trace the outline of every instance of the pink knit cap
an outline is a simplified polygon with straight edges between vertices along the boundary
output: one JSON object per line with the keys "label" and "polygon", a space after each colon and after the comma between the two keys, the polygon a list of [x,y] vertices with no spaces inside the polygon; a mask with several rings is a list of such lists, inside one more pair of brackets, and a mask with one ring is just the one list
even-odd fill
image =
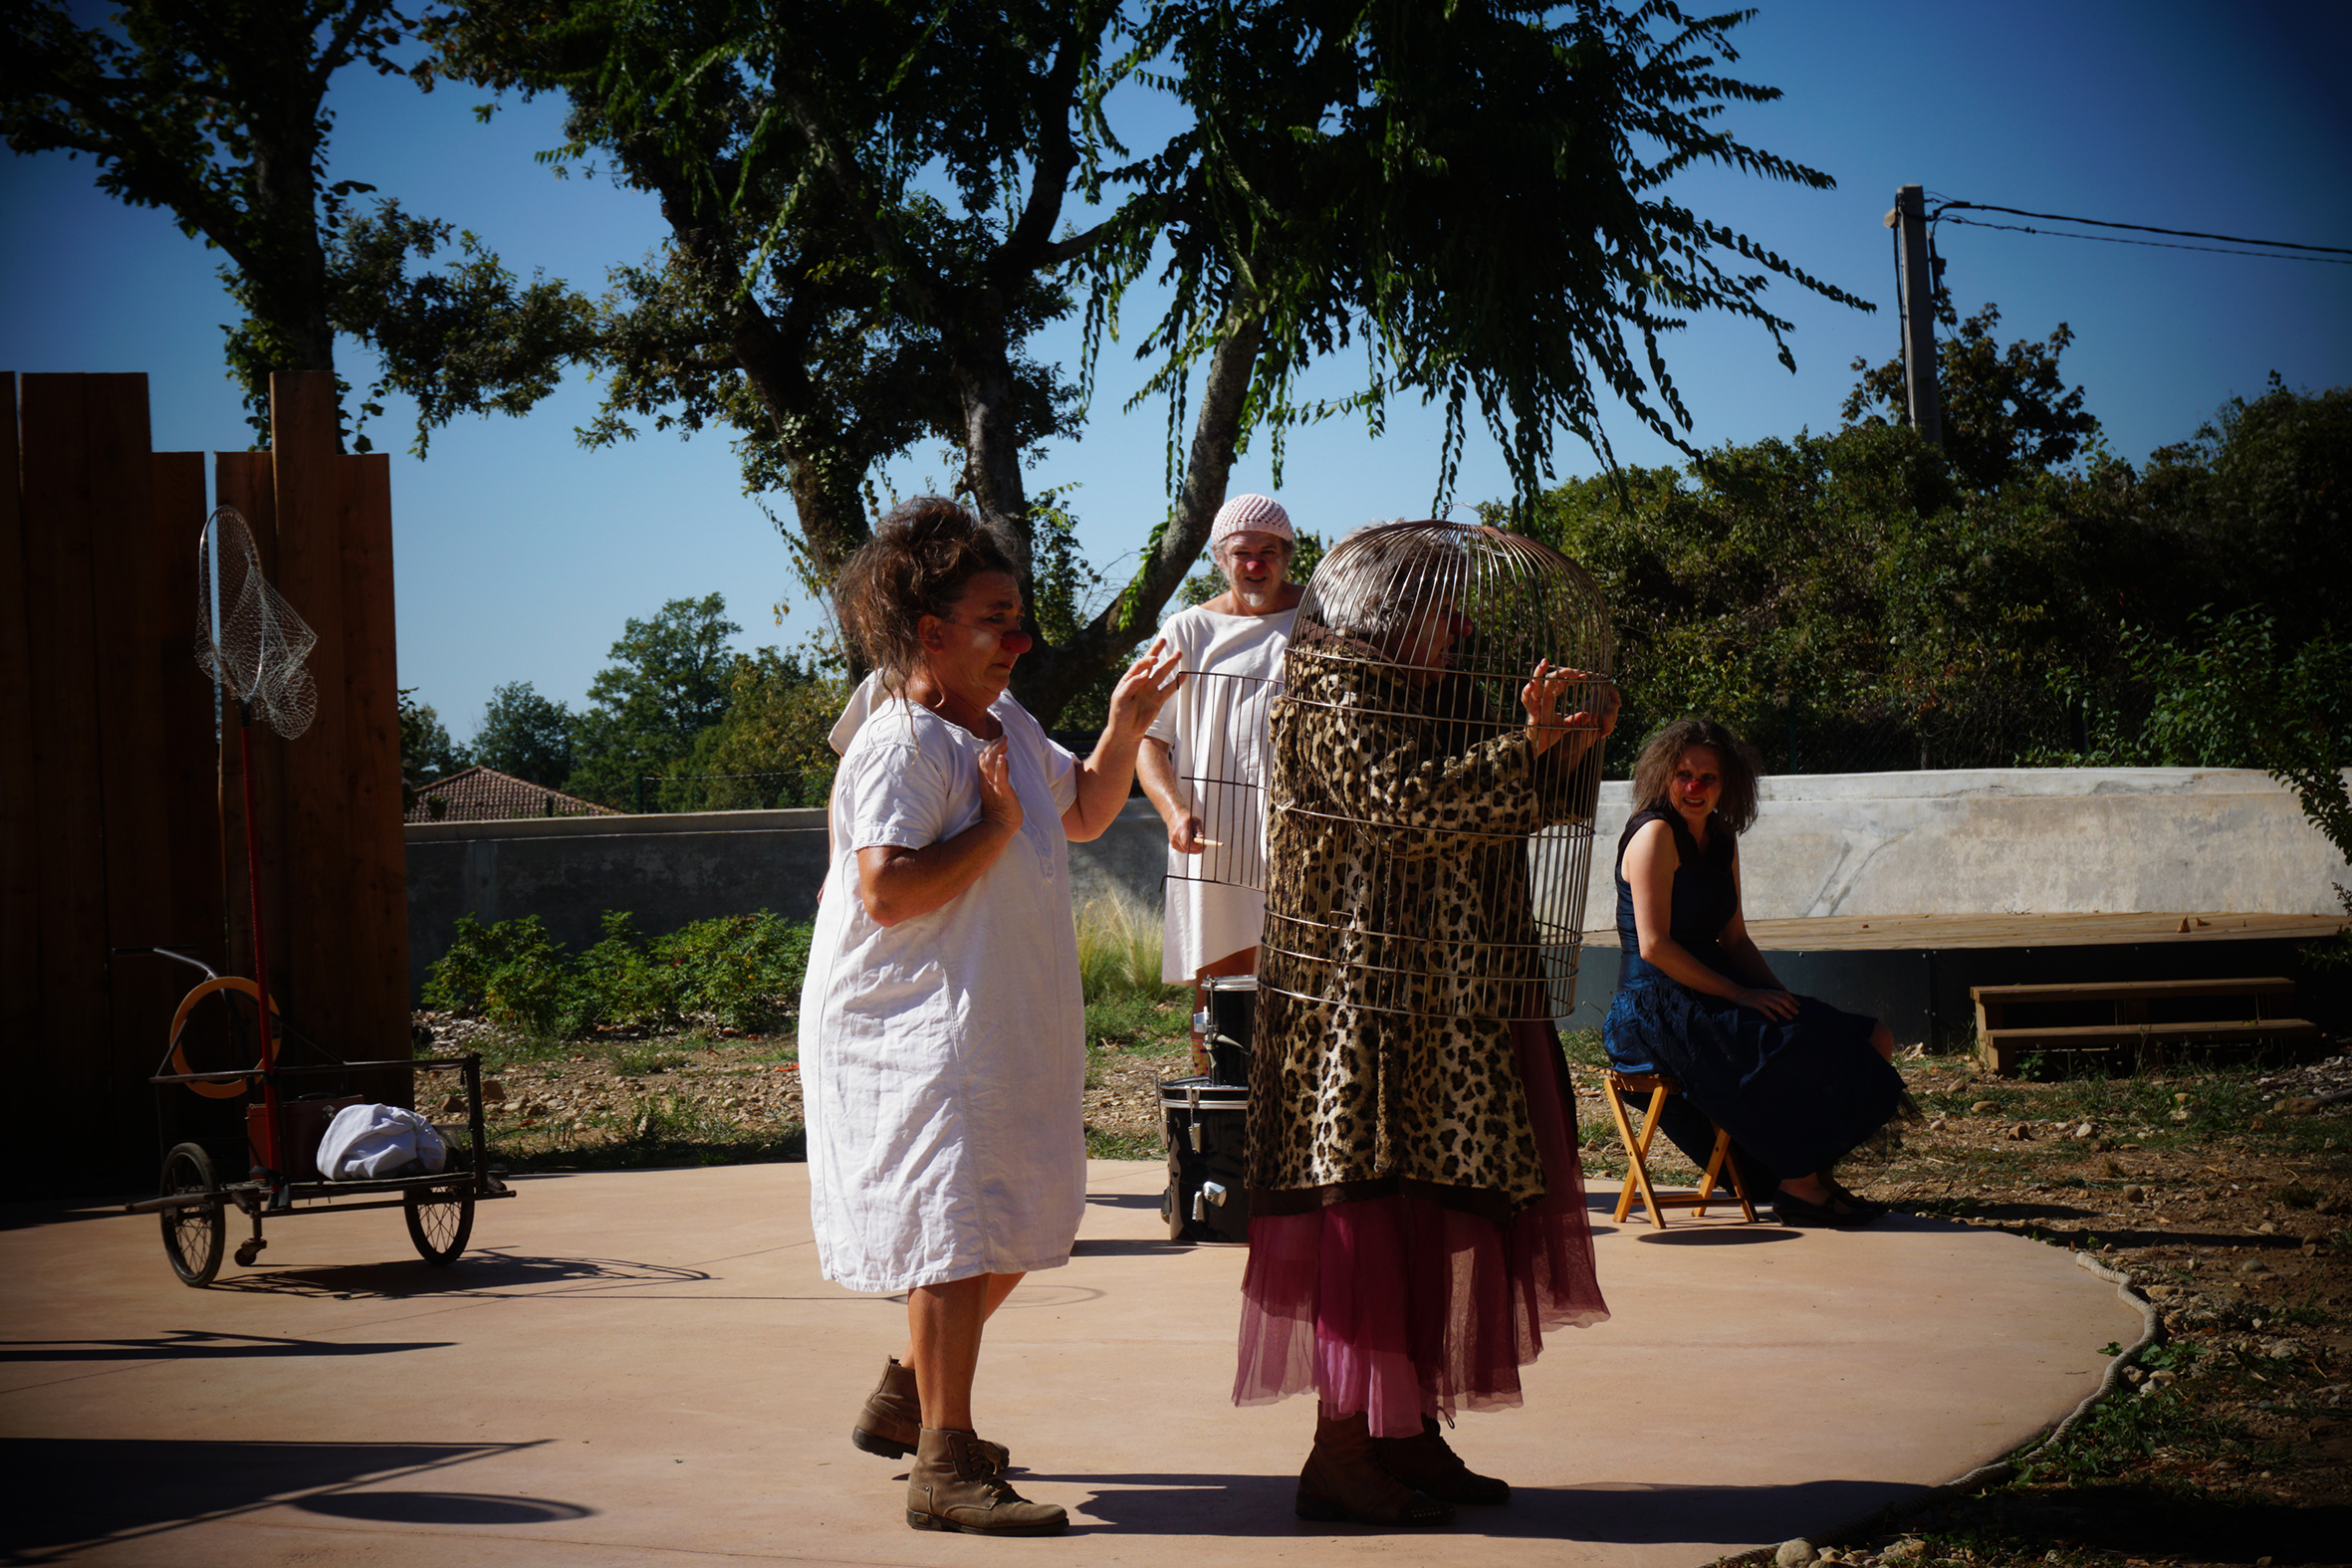
{"label": "pink knit cap", "polygon": [[1262,532],[1294,543],[1295,535],[1286,510],[1273,498],[1257,494],[1243,494],[1228,499],[1214,518],[1209,543],[1212,549],[1229,536],[1241,532]]}

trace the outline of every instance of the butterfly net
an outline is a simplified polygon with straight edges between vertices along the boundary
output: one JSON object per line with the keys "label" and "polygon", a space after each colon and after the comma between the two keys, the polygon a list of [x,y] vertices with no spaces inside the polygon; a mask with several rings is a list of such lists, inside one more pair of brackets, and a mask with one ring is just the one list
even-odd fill
{"label": "butterfly net", "polygon": [[317,715],[317,688],[304,663],[318,636],[263,576],[257,547],[246,521],[235,508],[223,506],[211,515],[200,539],[197,575],[198,609],[197,663],[225,688],[244,714],[260,720],[289,741],[305,733]]}

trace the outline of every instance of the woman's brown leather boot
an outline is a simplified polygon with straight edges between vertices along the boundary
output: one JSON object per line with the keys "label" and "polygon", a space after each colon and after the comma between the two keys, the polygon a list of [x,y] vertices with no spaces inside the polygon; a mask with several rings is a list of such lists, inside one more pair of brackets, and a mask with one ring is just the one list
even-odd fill
{"label": "woman's brown leather boot", "polygon": [[1510,1501],[1510,1485],[1499,1478],[1477,1474],[1450,1449],[1435,1418],[1424,1416],[1422,1433],[1415,1438],[1371,1440],[1374,1451],[1383,1467],[1400,1482],[1449,1504],[1499,1505]]}
{"label": "woman's brown leather boot", "polygon": [[[917,1379],[913,1370],[892,1357],[888,1358],[880,1381],[866,1401],[852,1430],[851,1443],[860,1451],[889,1458],[901,1457],[918,1447],[921,1421]],[[1000,1470],[1009,1464],[1009,1453],[1004,1447],[982,1440],[982,1445]]]}
{"label": "woman's brown leather boot", "polygon": [[1058,1505],[1034,1503],[1018,1495],[988,1451],[995,1448],[968,1431],[924,1428],[920,1430],[916,1460],[908,1481],[906,1520],[913,1528],[994,1535],[1044,1535],[1061,1532],[1067,1525],[1066,1512]]}
{"label": "woman's brown leather boot", "polygon": [[1317,1522],[1353,1522],[1378,1525],[1426,1526],[1450,1522],[1454,1508],[1396,1479],[1379,1461],[1364,1414],[1335,1419],[1319,1406],[1314,1446],[1299,1477],[1294,1507],[1297,1517]]}

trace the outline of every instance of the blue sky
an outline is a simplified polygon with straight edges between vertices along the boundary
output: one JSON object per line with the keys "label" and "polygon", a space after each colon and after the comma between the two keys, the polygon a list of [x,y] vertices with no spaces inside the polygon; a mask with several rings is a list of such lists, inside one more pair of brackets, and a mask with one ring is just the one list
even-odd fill
{"label": "blue sky", "polygon": [[[1792,377],[1755,328],[1698,324],[1667,348],[1702,447],[1835,426],[1854,357],[1891,358],[1898,343],[1886,212],[1898,184],[2001,206],[2323,245],[2352,245],[2352,97],[2326,87],[2352,40],[2341,4],[1989,3],[1937,8],[1813,0],[1770,5],[1736,33],[1739,75],[1783,89],[1780,103],[1735,109],[1728,121],[1744,138],[1832,173],[1839,188],[1819,193],[1704,170],[1682,180],[1677,197],[1882,309],[1866,316],[1777,285],[1771,304],[1794,322]],[[814,623],[803,603],[778,627],[771,607],[797,595],[775,528],[742,486],[725,437],[644,436],[619,450],[584,452],[572,434],[594,410],[594,387],[577,379],[527,419],[472,419],[436,434],[427,461],[406,456],[408,410],[397,404],[369,432],[392,459],[401,677],[465,740],[495,684],[518,679],[576,705],[627,616],[651,614],[665,599],[722,591],[749,644],[798,641]],[[2189,436],[2229,393],[2258,393],[2271,371],[2310,389],[2352,382],[2352,268],[1947,227],[1940,244],[1962,313],[1998,301],[2004,340],[2069,324],[2078,336],[2063,365],[2126,458]],[[54,155],[0,160],[0,369],[147,372],[158,450],[239,448],[248,437],[222,366],[219,325],[233,318],[211,255],[158,212],[125,208],[96,192],[89,163]],[[462,89],[431,95],[354,71],[338,80],[331,175],[372,182],[409,208],[474,230],[513,266],[599,287],[606,268],[644,257],[662,231],[650,200],[593,178],[559,179],[531,155],[559,139],[553,106],[512,106],[481,127]],[[1084,436],[1044,453],[1030,484],[1070,486],[1083,540],[1097,563],[1132,554],[1163,511],[1164,408],[1120,409],[1144,373],[1112,344]],[[1437,478],[1438,418],[1417,409],[1393,411],[1382,439],[1348,423],[1294,434],[1280,494],[1300,524],[1332,535],[1370,519],[1427,514]],[[1508,492],[1493,446],[1475,436],[1453,495],[1472,502]],[[1670,462],[1673,452],[1622,412],[1606,426],[1621,462]],[[943,486],[946,460],[922,453],[885,476],[902,495]],[[1234,489],[1275,490],[1263,442],[1236,465]],[[1318,374],[1321,390],[1344,392],[1359,366],[1346,360]],[[1592,472],[1592,455],[1562,437],[1562,473]],[[1040,344],[1046,357],[1075,358],[1075,329]],[[344,373],[362,381],[365,355],[344,344]]]}

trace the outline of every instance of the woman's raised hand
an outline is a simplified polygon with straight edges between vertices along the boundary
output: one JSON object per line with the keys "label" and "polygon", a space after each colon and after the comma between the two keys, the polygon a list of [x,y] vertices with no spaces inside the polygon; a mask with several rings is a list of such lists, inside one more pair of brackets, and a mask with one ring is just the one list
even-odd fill
{"label": "woman's raised hand", "polygon": [[978,760],[978,779],[983,817],[1017,833],[1025,819],[1021,802],[1011,783],[1006,739],[1002,737],[982,747]]}
{"label": "woman's raised hand", "polygon": [[1108,730],[1138,737],[1149,727],[1166,701],[1180,688],[1186,676],[1179,666],[1179,651],[1166,645],[1164,638],[1156,638],[1149,648],[1129,667],[1114,690],[1107,709]]}
{"label": "woman's raised hand", "polygon": [[1769,1017],[1782,1021],[1793,1019],[1799,1011],[1799,1003],[1795,997],[1783,991],[1766,989],[1742,990],[1734,999],[1737,1005],[1764,1012]]}
{"label": "woman's raised hand", "polygon": [[1563,716],[1556,709],[1568,686],[1595,680],[1586,672],[1564,667],[1554,668],[1545,659],[1539,660],[1521,696],[1529,718],[1529,737],[1538,755],[1545,752],[1571,731],[1592,731],[1603,737],[1613,731],[1622,699],[1613,682],[1601,680],[1593,707]]}

